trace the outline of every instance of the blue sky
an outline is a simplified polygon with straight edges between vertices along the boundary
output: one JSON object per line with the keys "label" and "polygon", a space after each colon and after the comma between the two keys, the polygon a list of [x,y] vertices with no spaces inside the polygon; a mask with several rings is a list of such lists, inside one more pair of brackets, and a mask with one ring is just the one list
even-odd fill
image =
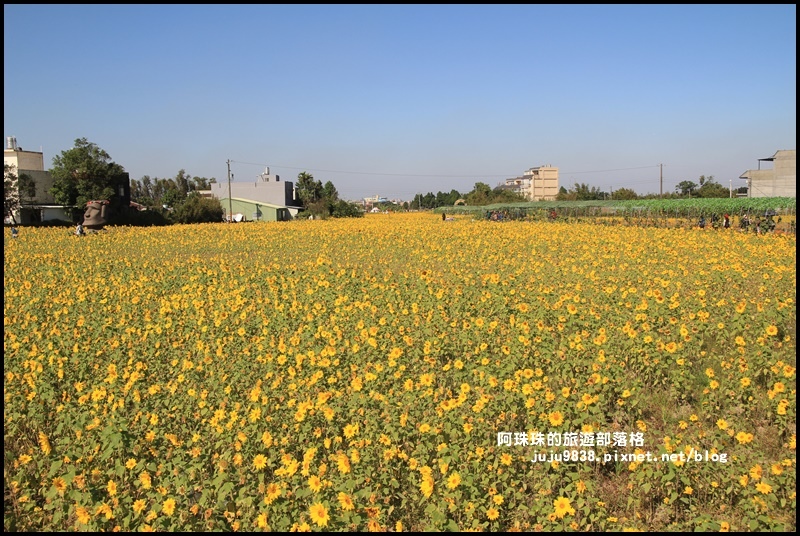
{"label": "blue sky", "polygon": [[226,180],[228,159],[236,182],[255,180],[265,167],[289,181],[305,170],[323,182],[331,181],[345,199],[377,195],[410,200],[417,193],[457,190],[466,194],[479,180],[493,186],[534,166],[558,166],[562,187],[583,183],[606,190],[627,187],[641,193],[659,193],[662,168],[664,192],[672,192],[678,182],[711,175],[724,186],[745,184],[737,177],[780,149],[796,149],[796,5],[186,5],[4,5],[4,131],[24,149],[44,151],[45,167],[82,137],[102,148],[135,179],[174,177],[182,168],[192,175]]}

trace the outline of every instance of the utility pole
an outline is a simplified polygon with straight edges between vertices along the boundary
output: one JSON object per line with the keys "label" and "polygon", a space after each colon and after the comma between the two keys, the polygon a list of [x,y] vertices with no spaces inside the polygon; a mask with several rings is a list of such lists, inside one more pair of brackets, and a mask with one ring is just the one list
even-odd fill
{"label": "utility pole", "polygon": [[230,170],[230,160],[227,160],[227,173],[228,179],[229,201],[229,215],[228,213],[229,222],[233,223],[232,206],[231,181],[232,177]]}
{"label": "utility pole", "polygon": [[660,198],[663,198],[663,164],[659,164],[660,168]]}
{"label": "utility pole", "polygon": [[729,179],[729,184],[730,182],[729,188],[730,194],[730,198],[733,198],[732,191],[732,179]]}

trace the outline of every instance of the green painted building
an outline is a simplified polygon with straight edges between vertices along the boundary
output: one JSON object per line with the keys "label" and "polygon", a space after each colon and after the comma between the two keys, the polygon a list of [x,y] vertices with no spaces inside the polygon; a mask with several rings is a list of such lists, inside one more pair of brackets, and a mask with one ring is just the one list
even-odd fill
{"label": "green painted building", "polygon": [[234,220],[238,220],[237,215],[241,215],[242,221],[288,221],[294,219],[288,207],[234,197],[219,199],[224,211],[226,221],[229,217],[229,212],[233,214]]}

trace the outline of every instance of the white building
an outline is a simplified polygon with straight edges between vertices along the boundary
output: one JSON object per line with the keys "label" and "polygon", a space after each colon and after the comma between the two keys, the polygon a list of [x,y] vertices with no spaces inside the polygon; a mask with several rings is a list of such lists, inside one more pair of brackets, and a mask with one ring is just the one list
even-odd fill
{"label": "white building", "polygon": [[279,175],[271,173],[267,172],[259,176],[255,181],[240,182],[230,181],[222,181],[210,184],[211,189],[200,193],[206,196],[212,196],[219,199],[227,215],[230,205],[236,200],[245,201],[277,208],[284,208],[288,210],[292,217],[296,216],[302,206],[293,182],[281,181]]}
{"label": "white building", "polygon": [[19,190],[19,176],[26,175],[32,183],[33,195],[31,196],[19,191],[20,203],[12,215],[5,215],[9,224],[12,217],[16,223],[27,224],[53,220],[72,221],[72,210],[55,203],[54,197],[48,192],[54,183],[52,176],[44,167],[43,152],[27,151],[18,146],[15,137],[7,137],[7,145],[4,151],[4,165],[9,166],[14,174],[18,177],[17,188]]}

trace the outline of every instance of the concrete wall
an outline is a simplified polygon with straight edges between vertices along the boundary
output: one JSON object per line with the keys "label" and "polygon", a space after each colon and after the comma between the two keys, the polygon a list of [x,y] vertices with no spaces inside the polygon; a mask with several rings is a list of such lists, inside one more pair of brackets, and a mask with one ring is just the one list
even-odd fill
{"label": "concrete wall", "polygon": [[56,206],[49,206],[40,208],[42,221],[60,220],[69,222],[73,221],[72,209],[65,209],[64,207]]}
{"label": "concrete wall", "polygon": [[38,152],[4,149],[4,164],[14,166],[15,172],[19,173],[19,170],[38,171],[45,171],[44,165],[43,154],[44,153]]}
{"label": "concrete wall", "polygon": [[20,224],[27,225],[56,220],[71,222],[74,220],[71,209],[58,206],[52,206],[34,205],[32,206],[24,206],[18,211],[14,215],[15,220]]}
{"label": "concrete wall", "polygon": [[230,195],[228,182],[226,181],[211,184],[211,194],[218,199],[239,198],[280,206],[300,206],[300,202],[296,197],[293,183],[284,181],[230,182]]}
{"label": "concrete wall", "polygon": [[232,214],[243,214],[245,221],[286,221],[292,219],[292,215],[288,208],[260,203],[254,201],[239,199],[234,199],[230,200],[226,197],[219,200],[222,206],[225,214],[225,219],[232,208]]}
{"label": "concrete wall", "polygon": [[739,177],[748,181],[748,197],[796,197],[796,150],[778,150],[772,158],[772,169],[748,170]]}
{"label": "concrete wall", "polygon": [[23,170],[21,174],[26,174],[32,178],[35,185],[36,194],[33,199],[26,198],[22,201],[26,204],[33,203],[47,205],[55,204],[55,201],[52,195],[49,191],[55,182],[49,171],[39,171]]}
{"label": "concrete wall", "polygon": [[559,172],[558,168],[550,166],[540,166],[528,170],[524,172],[524,178],[530,180],[526,194],[527,198],[532,201],[537,201],[541,200],[550,201],[555,199],[559,191]]}

